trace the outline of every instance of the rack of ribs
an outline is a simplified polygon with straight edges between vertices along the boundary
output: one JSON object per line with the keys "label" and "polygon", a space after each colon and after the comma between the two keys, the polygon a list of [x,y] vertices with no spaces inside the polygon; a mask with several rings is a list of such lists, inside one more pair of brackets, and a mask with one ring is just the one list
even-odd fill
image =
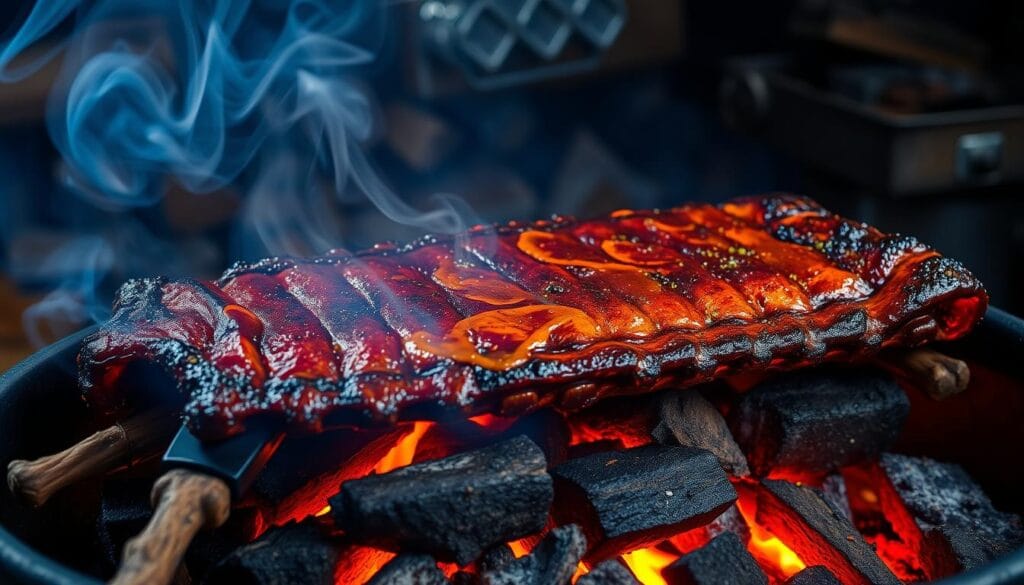
{"label": "rack of ribs", "polygon": [[806,197],[771,195],[715,204],[691,204],[667,210],[621,211],[589,222],[557,217],[549,221],[477,227],[457,236],[427,237],[407,245],[381,245],[359,253],[336,251],[315,259],[270,259],[231,267],[218,282],[157,278],[129,281],[119,290],[112,318],[87,339],[79,357],[81,386],[88,402],[102,413],[116,413],[136,391],[121,382],[130,364],[153,364],[172,378],[182,398],[184,422],[208,440],[238,433],[254,415],[278,417],[293,430],[315,432],[334,425],[384,423],[400,419],[435,418],[454,411],[466,416],[484,413],[515,414],[544,405],[576,410],[604,397],[695,384],[740,371],[788,369],[871,354],[886,346],[912,346],[964,336],[982,316],[989,300],[981,284],[961,265],[908,236],[885,234],[872,227],[831,214]]}

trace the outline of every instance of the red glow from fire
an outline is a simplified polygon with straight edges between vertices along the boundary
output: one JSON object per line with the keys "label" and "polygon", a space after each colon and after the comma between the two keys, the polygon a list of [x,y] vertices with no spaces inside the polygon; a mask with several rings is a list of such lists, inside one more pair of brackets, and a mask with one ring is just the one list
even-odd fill
{"label": "red glow from fire", "polygon": [[375,473],[382,474],[411,464],[415,455],[418,444],[422,438],[434,423],[422,421],[416,421],[412,431],[404,437],[381,459],[373,469]]}
{"label": "red glow from fire", "polygon": [[335,585],[361,585],[367,582],[388,562],[397,556],[393,553],[369,547],[349,547],[343,553],[344,560],[337,565],[335,569],[334,581]]}
{"label": "red glow from fire", "polygon": [[751,531],[751,537],[748,543],[748,549],[757,561],[763,566],[775,568],[780,576],[788,578],[806,567],[806,565],[800,557],[773,534],[756,522],[756,501],[747,494],[742,494],[736,505]]}
{"label": "red glow from fire", "polygon": [[468,420],[484,428],[494,432],[502,432],[508,429],[517,419],[510,417],[501,417],[490,414],[482,414],[480,415],[468,418]]}

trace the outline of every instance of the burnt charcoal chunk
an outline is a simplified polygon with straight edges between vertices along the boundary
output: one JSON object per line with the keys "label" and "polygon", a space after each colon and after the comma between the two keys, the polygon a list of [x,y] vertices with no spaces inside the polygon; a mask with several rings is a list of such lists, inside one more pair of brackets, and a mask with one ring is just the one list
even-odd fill
{"label": "burnt charcoal chunk", "polygon": [[480,572],[485,572],[495,570],[505,566],[512,562],[516,558],[510,546],[503,543],[486,550],[477,562],[477,566]]}
{"label": "burnt charcoal chunk", "polygon": [[599,564],[577,581],[577,585],[640,585],[632,573],[618,562],[613,560],[608,560]]}
{"label": "burnt charcoal chunk", "polygon": [[327,535],[315,521],[305,521],[272,528],[254,542],[236,549],[209,572],[206,579],[206,583],[227,583],[243,585],[274,585],[288,583],[298,583],[331,585],[334,581],[334,570],[339,554],[339,543]]}
{"label": "burnt charcoal chunk", "polygon": [[833,509],[838,514],[847,520],[852,522],[853,516],[849,503],[847,488],[843,477],[839,472],[828,476],[823,480],[821,488],[822,497]]}
{"label": "burnt charcoal chunk", "polygon": [[732,475],[742,477],[750,474],[745,456],[737,444],[725,420],[716,408],[696,390],[664,392],[659,398],[658,409],[660,420],[651,432],[652,437],[661,444],[690,446],[707,450],[715,455],[724,469]]}
{"label": "burnt charcoal chunk", "polygon": [[540,448],[524,437],[518,437],[482,449],[405,467],[388,473],[345,482],[339,493],[330,499],[334,523],[356,542],[389,550],[416,551],[434,555],[437,559],[466,565],[491,546],[538,532],[544,527],[553,497],[552,481],[546,470],[546,461]]}
{"label": "burnt charcoal chunk", "polygon": [[597,561],[656,542],[683,531],[698,527],[714,519],[736,501],[737,494],[715,457],[708,451],[688,447],[648,445],[623,451],[598,453],[567,462],[552,471],[556,488],[556,503],[553,512],[559,524],[579,523],[592,546],[587,555],[588,561]]}
{"label": "burnt charcoal chunk", "polygon": [[669,583],[684,585],[707,585],[723,583],[741,585],[767,585],[768,580],[739,537],[732,533],[724,533],[712,539],[707,545],[683,556],[668,567],[663,572]]}
{"label": "burnt charcoal chunk", "polygon": [[842,585],[840,581],[825,567],[820,565],[814,565],[806,568],[795,574],[786,581],[784,585]]}
{"label": "burnt charcoal chunk", "polygon": [[444,574],[438,567],[436,561],[428,555],[399,555],[386,564],[368,581],[366,585],[448,585],[449,581]]}
{"label": "burnt charcoal chunk", "polygon": [[781,480],[762,480],[757,499],[757,521],[779,538],[806,563],[824,565],[846,584],[896,584],[900,583],[849,521],[836,512],[817,491]]}
{"label": "burnt charcoal chunk", "polygon": [[586,549],[587,543],[582,531],[575,525],[559,526],[549,532],[530,553],[495,570],[486,572],[481,575],[482,585],[517,585],[527,583],[535,585],[565,585],[569,583]]}
{"label": "burnt charcoal chunk", "polygon": [[929,578],[935,579],[978,566],[1012,550],[1024,543],[1024,527],[1019,516],[997,511],[984,492],[960,466],[927,459],[885,453],[878,464],[883,476],[875,480],[879,485],[883,512],[894,521],[893,525],[901,539],[919,553]]}
{"label": "burnt charcoal chunk", "polygon": [[742,396],[730,413],[729,422],[735,438],[745,453],[752,472],[762,478],[772,472],[785,473],[829,472],[844,466],[876,457],[897,438],[909,411],[909,400],[892,377],[880,371],[862,368],[854,369],[828,368],[785,375],[761,384]]}

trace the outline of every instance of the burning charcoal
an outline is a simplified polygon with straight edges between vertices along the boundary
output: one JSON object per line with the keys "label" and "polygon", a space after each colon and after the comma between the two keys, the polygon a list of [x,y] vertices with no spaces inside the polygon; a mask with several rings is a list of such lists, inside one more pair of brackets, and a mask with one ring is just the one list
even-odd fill
{"label": "burning charcoal", "polygon": [[[308,461],[310,456],[314,455],[311,470],[324,470],[315,474],[284,461],[286,457],[273,457],[261,475],[280,476],[258,481],[252,489],[264,502],[275,505],[269,513],[271,522],[278,525],[293,521],[299,521],[322,510],[327,504],[328,498],[336,492],[338,485],[346,481],[367,475],[389,451],[414,430],[414,425],[401,425],[382,432],[372,431],[360,431],[351,435],[351,444],[339,445],[331,441],[337,451],[325,451],[318,447],[314,449],[316,434],[311,437],[312,442],[298,441],[292,443],[290,453],[301,453],[295,458],[299,462]],[[296,484],[301,485],[280,501],[277,500],[287,489]],[[296,479],[281,477],[293,473]]]}
{"label": "burning charcoal", "polygon": [[551,471],[556,483],[556,504],[552,512],[560,524],[579,523],[591,544],[588,560],[600,560],[662,540],[672,535],[704,524],[718,516],[736,500],[737,494],[711,452],[693,448],[651,445],[623,451],[600,453],[569,461]]}
{"label": "burning charcoal", "polygon": [[577,566],[587,547],[586,539],[578,526],[568,525],[552,529],[529,554],[513,561],[495,570],[481,573],[481,581],[483,585],[516,585],[526,583],[537,585],[567,585],[576,571]]}
{"label": "burning charcoal", "polygon": [[516,558],[511,548],[506,544],[502,543],[487,550],[477,562],[477,566],[480,572],[486,572],[495,570],[505,566],[510,563]]}
{"label": "burning charcoal", "polygon": [[536,445],[524,437],[518,437],[482,449],[405,467],[388,473],[345,482],[339,493],[330,499],[335,524],[356,541],[389,550],[419,551],[432,554],[439,559],[465,565],[477,558],[488,547],[539,531],[544,527],[553,496],[552,482],[546,471],[544,455]]}
{"label": "burning charcoal", "polygon": [[589,572],[577,581],[577,585],[639,585],[639,583],[629,570],[614,560],[607,560],[597,565]]}
{"label": "burning charcoal", "polygon": [[715,455],[724,469],[732,475],[742,477],[750,474],[746,459],[733,437],[726,422],[717,409],[698,392],[692,391],[671,391],[663,393],[660,398],[658,408],[660,420],[650,434],[660,444],[672,445],[676,444],[706,449]]}
{"label": "burning charcoal", "polygon": [[929,579],[936,579],[977,566],[1014,549],[1024,542],[1024,528],[1018,516],[997,511],[983,491],[961,467],[928,459],[885,453],[878,464],[870,467],[869,488],[875,490],[883,516],[890,522],[899,539],[917,554]]}
{"label": "burning charcoal", "polygon": [[481,448],[490,442],[494,442],[495,433],[472,421],[463,419],[457,419],[439,424],[435,424],[430,427],[417,443],[413,463],[419,463],[439,459],[451,454]]}
{"label": "burning charcoal", "polygon": [[877,555],[872,547],[866,543],[850,522],[842,517],[813,489],[799,486],[783,480],[762,480],[757,500],[757,522],[773,533],[788,546],[806,563],[824,565],[844,583],[877,584],[899,584],[898,580],[889,570]]}
{"label": "burning charcoal", "polygon": [[317,434],[288,436],[255,481],[251,489],[265,503],[275,505],[282,501],[319,475],[343,466],[346,462],[376,439],[387,433],[386,431],[356,431],[348,429]]}
{"label": "burning charcoal", "polygon": [[567,421],[575,444],[609,440],[620,441],[627,449],[651,443],[651,430],[658,421],[653,406],[653,396],[633,395],[626,397],[614,397],[605,399],[594,405],[573,414]]}
{"label": "burning charcoal", "polygon": [[737,441],[746,454],[751,469],[758,477],[774,473],[815,473],[831,471],[840,467],[875,457],[896,438],[909,411],[909,402],[903,391],[890,376],[879,371],[865,370],[819,369],[780,377],[760,385],[743,395],[730,413],[729,422]]}
{"label": "burning charcoal", "polygon": [[235,550],[210,571],[206,578],[209,583],[253,584],[264,585],[290,583],[322,584],[327,585],[334,583],[334,571],[341,547],[337,540],[325,535],[320,525],[316,521],[309,520],[299,523],[294,523],[272,528],[254,542]]}
{"label": "burning charcoal", "polygon": [[819,565],[815,565],[806,568],[795,574],[785,582],[785,585],[841,585],[840,581],[826,567]]}
{"label": "burning charcoal", "polygon": [[726,533],[716,537],[703,547],[683,556],[663,571],[667,581],[676,584],[698,585],[722,583],[760,584],[767,585],[768,580],[739,537],[732,533]]}
{"label": "burning charcoal", "polygon": [[704,546],[714,538],[724,533],[734,533],[742,542],[747,543],[750,538],[750,529],[735,504],[716,518],[707,524],[670,537],[671,544],[681,552],[689,552]]}
{"label": "burning charcoal", "polygon": [[366,585],[448,585],[449,581],[437,565],[436,561],[430,555],[399,555],[385,565],[368,581]]}

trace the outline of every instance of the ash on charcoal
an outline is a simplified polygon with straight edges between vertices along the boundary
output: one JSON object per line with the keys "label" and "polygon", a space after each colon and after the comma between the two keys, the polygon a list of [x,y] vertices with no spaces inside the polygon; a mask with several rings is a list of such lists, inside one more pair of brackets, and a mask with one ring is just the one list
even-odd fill
{"label": "ash on charcoal", "polygon": [[711,452],[687,447],[650,445],[622,451],[599,453],[566,462],[552,471],[556,488],[556,503],[552,512],[559,524],[579,523],[592,546],[587,554],[588,560],[600,560],[665,539],[674,534],[700,526],[717,517],[736,501],[737,493]]}
{"label": "ash on charcoal", "polygon": [[651,432],[651,436],[660,444],[689,446],[708,450],[716,456],[724,469],[732,475],[740,477],[749,475],[749,468],[745,456],[736,442],[725,420],[716,408],[696,390],[670,391],[662,393],[658,400],[659,421]]}
{"label": "ash on charcoal", "polygon": [[480,572],[492,571],[503,567],[512,562],[516,558],[510,546],[503,543],[487,549],[477,562],[477,567]]}
{"label": "ash on charcoal", "polygon": [[272,528],[255,541],[237,549],[226,557],[208,573],[205,582],[209,584],[228,583],[235,585],[278,585],[290,583],[317,584],[329,585],[334,582],[334,569],[338,560],[340,547],[338,541],[325,535],[323,529],[313,519],[298,523],[294,523]]}
{"label": "ash on charcoal", "polygon": [[613,560],[608,560],[599,564],[578,580],[576,585],[640,585],[632,573],[617,561]]}
{"label": "ash on charcoal", "polygon": [[935,579],[978,566],[1010,551],[1024,543],[1024,527],[1019,516],[997,511],[984,492],[960,466],[927,459],[894,454],[883,454],[878,465],[879,476],[873,480],[879,491],[883,514],[892,521],[893,527],[900,539],[917,552],[930,579]]}
{"label": "ash on charcoal", "polygon": [[795,552],[805,563],[824,565],[844,583],[875,584],[889,584],[896,585],[900,582],[888,569],[870,545],[866,543],[851,523],[840,515],[816,490],[781,480],[762,480],[757,499],[757,521],[774,534]]}
{"label": "ash on charcoal", "polygon": [[534,585],[568,585],[587,547],[586,539],[578,526],[570,524],[566,526],[561,526],[551,530],[529,554],[514,560],[495,570],[483,572],[480,577],[482,585],[517,585],[527,583]]}
{"label": "ash on charcoal", "polygon": [[725,533],[714,538],[706,545],[683,556],[665,569],[663,573],[667,581],[674,584],[699,585],[725,583],[749,585],[759,584],[766,585],[769,581],[738,536],[732,533]]}
{"label": "ash on charcoal", "polygon": [[909,400],[891,376],[877,370],[828,368],[785,375],[761,384],[741,397],[729,414],[729,423],[736,440],[746,455],[751,471],[760,477],[773,473],[822,473],[875,457],[891,444],[901,429],[909,411]]}
{"label": "ash on charcoal", "polygon": [[568,449],[568,454],[567,459],[576,459],[589,456],[594,454],[611,451],[620,451],[625,448],[624,444],[619,439],[606,439],[602,440],[593,441],[571,445]]}
{"label": "ash on charcoal", "polygon": [[546,470],[546,462],[542,451],[529,439],[518,437],[482,449],[405,467],[385,474],[349,481],[343,484],[339,493],[330,499],[334,523],[355,541],[389,550],[416,551],[434,555],[437,559],[466,565],[491,546],[537,532],[544,527],[553,496],[552,481]]}
{"label": "ash on charcoal", "polygon": [[437,565],[436,561],[430,555],[399,555],[386,564],[368,581],[366,585],[448,585],[449,581]]}
{"label": "ash on charcoal", "polygon": [[795,574],[786,581],[784,585],[842,585],[840,581],[826,567],[819,565],[815,565],[806,568]]}

